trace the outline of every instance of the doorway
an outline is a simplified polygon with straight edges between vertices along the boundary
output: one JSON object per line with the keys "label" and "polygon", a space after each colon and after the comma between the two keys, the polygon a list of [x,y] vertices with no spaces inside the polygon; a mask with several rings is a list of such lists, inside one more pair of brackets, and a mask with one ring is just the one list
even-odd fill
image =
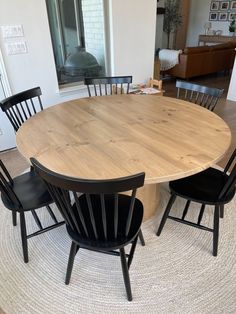
{"label": "doorway", "polygon": [[[167,4],[165,0],[157,0],[157,6],[156,29],[155,50],[154,73],[154,78],[159,79],[164,77],[160,73],[162,67],[160,62],[159,55],[160,50],[165,49],[175,50],[179,50],[179,51],[184,49],[187,41],[187,36],[189,19],[190,9],[190,0],[179,0],[178,5],[175,9],[179,11],[177,15],[180,15],[179,19],[181,19],[181,25],[177,26],[174,32],[174,29],[170,32],[169,37],[165,31],[164,32],[166,22],[165,21],[166,16],[169,16],[170,12],[173,12],[170,14],[174,14],[174,8],[168,10],[169,14],[168,15],[166,6]],[[171,29],[173,26],[171,23],[170,25]],[[166,80],[169,77],[165,77]]]}
{"label": "doorway", "polygon": [[[15,135],[12,127],[5,114],[0,110],[0,151],[10,149],[16,146],[15,137]],[[5,99],[5,98],[10,96],[11,95],[11,91],[7,76],[7,75],[3,59],[1,51],[0,52],[0,100]]]}

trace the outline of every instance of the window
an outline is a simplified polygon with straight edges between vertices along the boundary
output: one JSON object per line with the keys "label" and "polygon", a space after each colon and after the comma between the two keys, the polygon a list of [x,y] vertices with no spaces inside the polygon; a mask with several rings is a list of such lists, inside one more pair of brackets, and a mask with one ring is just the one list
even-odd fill
{"label": "window", "polygon": [[75,82],[83,81],[84,77],[94,76],[93,77],[105,75],[106,71],[105,66],[104,19],[103,0],[46,0],[47,9],[50,29],[57,74],[59,85]]}

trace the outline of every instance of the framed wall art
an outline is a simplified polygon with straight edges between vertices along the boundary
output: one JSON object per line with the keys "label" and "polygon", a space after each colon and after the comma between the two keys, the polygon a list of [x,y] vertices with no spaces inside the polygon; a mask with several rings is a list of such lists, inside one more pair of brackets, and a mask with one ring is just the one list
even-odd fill
{"label": "framed wall art", "polygon": [[232,21],[232,19],[236,18],[236,0],[231,0],[225,1],[221,0],[215,1],[216,0],[211,0],[210,6],[209,21],[221,21],[223,22],[228,21]]}
{"label": "framed wall art", "polygon": [[219,15],[218,20],[221,21],[227,21],[228,19],[228,13],[221,12],[220,14],[219,12]]}
{"label": "framed wall art", "polygon": [[230,9],[233,10],[235,10],[236,12],[236,1],[231,1],[231,5]]}
{"label": "framed wall art", "polygon": [[225,10],[229,10],[230,7],[229,6],[230,2],[228,1],[224,1],[220,2],[220,10],[227,11]]}
{"label": "framed wall art", "polygon": [[216,13],[210,12],[209,19],[211,21],[217,21],[218,19],[218,15],[220,14]]}
{"label": "framed wall art", "polygon": [[219,10],[219,1],[212,1],[211,4],[211,9],[210,7],[211,11],[215,11]]}
{"label": "framed wall art", "polygon": [[232,21],[234,18],[236,21],[236,12],[232,13],[229,13],[229,21]]}

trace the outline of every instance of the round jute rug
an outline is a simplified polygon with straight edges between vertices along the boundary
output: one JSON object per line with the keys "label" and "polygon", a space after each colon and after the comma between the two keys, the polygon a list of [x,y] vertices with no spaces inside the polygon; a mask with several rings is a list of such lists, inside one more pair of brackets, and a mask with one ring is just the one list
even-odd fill
{"label": "round jute rug", "polygon": [[[143,223],[142,228],[146,243],[145,248],[138,243],[130,273],[133,296],[133,302],[127,302],[120,262],[120,258],[92,252],[85,250],[80,250],[76,256],[70,285],[66,286],[64,282],[68,256],[71,243],[64,226],[34,238],[29,239],[29,264],[23,264],[20,236],[20,227],[12,227],[11,214],[0,202],[0,307],[6,314],[23,313],[127,313],[236,313],[236,201],[232,201],[225,209],[225,218],[220,220],[220,236],[218,257],[212,257],[212,234],[204,231],[168,220],[166,225],[160,237],[156,237],[155,232],[158,226],[169,196],[166,186],[163,186],[161,193],[161,203],[155,217]],[[211,226],[212,222],[212,209],[208,207],[204,216],[204,224]],[[185,202],[178,200],[173,208],[173,214],[179,215],[179,208],[183,208]],[[200,206],[194,203],[188,217],[196,220],[197,216],[196,211]],[[27,218],[29,232],[35,230],[36,226],[29,214]],[[51,219],[43,209],[41,218],[45,224],[51,223]]]}

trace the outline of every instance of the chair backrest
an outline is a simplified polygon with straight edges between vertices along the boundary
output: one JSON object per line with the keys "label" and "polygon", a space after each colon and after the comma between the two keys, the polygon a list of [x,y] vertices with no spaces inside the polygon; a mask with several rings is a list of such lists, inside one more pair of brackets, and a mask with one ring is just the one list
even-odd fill
{"label": "chair backrest", "polygon": [[18,198],[14,192],[12,188],[13,180],[11,176],[7,170],[1,159],[0,162],[0,190],[1,192],[8,201],[10,203],[15,205],[15,207],[20,208],[21,206],[21,204]]}
{"label": "chair backrest", "polygon": [[191,83],[185,81],[181,81],[177,80],[176,82],[177,94],[177,98],[179,99],[183,99],[192,102],[208,109],[211,111],[213,111],[216,105],[218,100],[222,95],[224,91],[223,89],[213,88]]}
{"label": "chair backrest", "polygon": [[162,80],[159,80],[150,78],[149,83],[148,81],[148,86],[152,87],[153,88],[157,88],[158,90],[162,90]]}
{"label": "chair backrest", "polygon": [[39,111],[43,110],[42,102],[40,97],[42,94],[40,87],[36,87],[19,93],[9,97],[5,99],[0,102],[0,106],[2,110],[7,116],[15,131],[16,132],[22,124],[24,122]]}
{"label": "chair backrest", "polygon": [[226,165],[224,171],[225,176],[231,167],[232,167],[232,170],[231,170],[229,175],[220,192],[219,196],[219,200],[223,198],[234,189],[235,189],[236,179],[236,165],[235,161],[236,155],[236,149],[235,149],[232,154],[229,160]]}
{"label": "chair backrest", "polygon": [[[98,240],[115,240],[118,236],[118,224],[122,223],[122,232],[119,227],[119,237],[126,237],[129,233],[130,229],[135,218],[133,214],[134,209],[135,197],[137,188],[143,186],[145,174],[141,173],[127,177],[107,180],[89,180],[64,176],[51,171],[46,168],[33,158],[31,158],[32,165],[37,173],[45,182],[51,195],[58,207],[63,217],[72,230],[84,238]],[[119,202],[120,196],[119,192],[125,191],[132,191],[128,208],[126,208],[126,217],[119,212]],[[108,208],[106,195],[108,194],[111,201]],[[78,197],[78,193],[84,193],[82,196]]]}
{"label": "chair backrest", "polygon": [[160,59],[157,57],[154,62],[154,71],[153,75],[154,79],[160,80],[160,70],[161,72],[160,68],[161,66]]}
{"label": "chair backrest", "polygon": [[88,77],[84,79],[84,84],[87,85],[87,86],[89,97],[94,96],[98,96],[107,95],[129,93],[129,89],[130,85],[132,82],[132,76],[116,76],[114,77],[98,77],[96,78]]}

